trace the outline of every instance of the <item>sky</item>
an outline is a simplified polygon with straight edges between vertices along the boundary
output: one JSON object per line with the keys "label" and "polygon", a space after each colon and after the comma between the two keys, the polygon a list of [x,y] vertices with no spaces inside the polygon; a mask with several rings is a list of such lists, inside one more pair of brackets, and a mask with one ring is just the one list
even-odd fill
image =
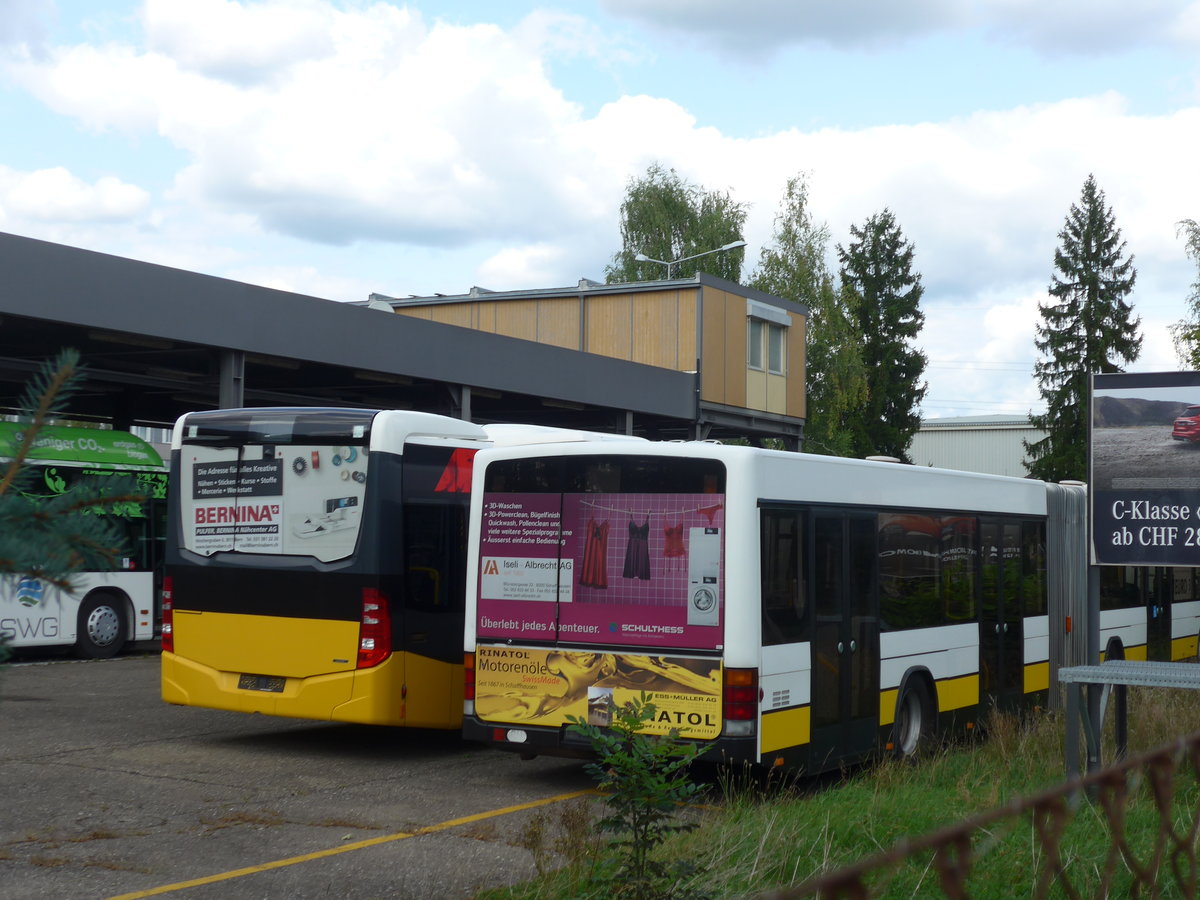
{"label": "sky", "polygon": [[619,211],[628,183],[656,163],[747,205],[745,280],[754,272],[790,177],[807,179],[813,219],[829,228],[831,269],[853,226],[888,208],[914,249],[926,320],[918,344],[928,357],[925,417],[1029,413],[1042,408],[1033,374],[1038,303],[1047,301],[1057,236],[1090,173],[1106,196],[1139,275],[1130,300],[1141,319],[1142,353],[1130,372],[1178,370],[1168,327],[1187,313],[1186,299],[1200,275],[1176,225],[1200,215],[1200,0],[741,0],[602,0],[382,2],[367,0],[0,0],[0,231],[340,301],[363,301],[373,292],[394,296],[560,287],[603,276],[620,243]]}

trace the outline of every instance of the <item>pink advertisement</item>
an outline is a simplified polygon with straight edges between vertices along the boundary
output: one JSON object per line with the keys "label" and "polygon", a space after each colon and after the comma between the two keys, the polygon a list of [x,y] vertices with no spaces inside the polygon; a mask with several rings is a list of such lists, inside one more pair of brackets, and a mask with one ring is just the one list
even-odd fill
{"label": "pink advertisement", "polygon": [[579,494],[489,493],[484,496],[477,626],[479,637],[531,641],[552,641],[717,650],[723,641],[724,496],[719,494]]}

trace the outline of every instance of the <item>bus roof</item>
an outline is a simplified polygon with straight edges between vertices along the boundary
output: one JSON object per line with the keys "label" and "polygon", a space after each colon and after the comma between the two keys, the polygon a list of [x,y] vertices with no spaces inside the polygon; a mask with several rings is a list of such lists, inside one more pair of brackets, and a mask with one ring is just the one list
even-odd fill
{"label": "bus roof", "polygon": [[[149,443],[125,431],[92,428],[48,425],[40,430],[26,458],[32,462],[53,462],[121,468],[160,469],[164,467],[161,457]],[[11,422],[0,422],[0,458],[12,459],[20,447],[27,425]]]}
{"label": "bus roof", "polygon": [[763,501],[806,502],[844,505],[891,506],[950,510],[959,509],[1038,515],[1045,514],[1047,485],[1036,480],[894,463],[816,455],[699,441],[630,443],[582,441],[570,443],[498,447],[482,451],[475,459],[476,470],[499,460],[541,456],[633,455],[715,459],[725,464],[729,474]]}

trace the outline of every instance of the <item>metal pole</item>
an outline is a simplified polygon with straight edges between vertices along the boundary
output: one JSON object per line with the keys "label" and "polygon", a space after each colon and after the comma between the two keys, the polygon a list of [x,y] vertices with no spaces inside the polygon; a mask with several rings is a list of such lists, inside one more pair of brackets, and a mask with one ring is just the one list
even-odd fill
{"label": "metal pole", "polygon": [[[1088,616],[1087,639],[1087,664],[1095,665],[1100,663],[1100,636],[1099,567],[1089,564],[1087,580],[1087,602]],[[1087,690],[1087,718],[1096,736],[1094,749],[1089,747],[1087,766],[1087,773],[1100,769],[1102,755],[1100,745],[1100,736],[1103,730],[1102,711],[1102,685],[1092,683]]]}

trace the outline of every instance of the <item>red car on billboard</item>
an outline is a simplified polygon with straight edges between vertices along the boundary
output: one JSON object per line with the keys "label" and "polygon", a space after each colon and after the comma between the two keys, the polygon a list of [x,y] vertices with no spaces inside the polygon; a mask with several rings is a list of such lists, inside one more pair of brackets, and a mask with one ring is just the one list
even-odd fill
{"label": "red car on billboard", "polygon": [[1175,440],[1191,442],[1200,442],[1200,405],[1194,405],[1186,408],[1174,421],[1172,436]]}

